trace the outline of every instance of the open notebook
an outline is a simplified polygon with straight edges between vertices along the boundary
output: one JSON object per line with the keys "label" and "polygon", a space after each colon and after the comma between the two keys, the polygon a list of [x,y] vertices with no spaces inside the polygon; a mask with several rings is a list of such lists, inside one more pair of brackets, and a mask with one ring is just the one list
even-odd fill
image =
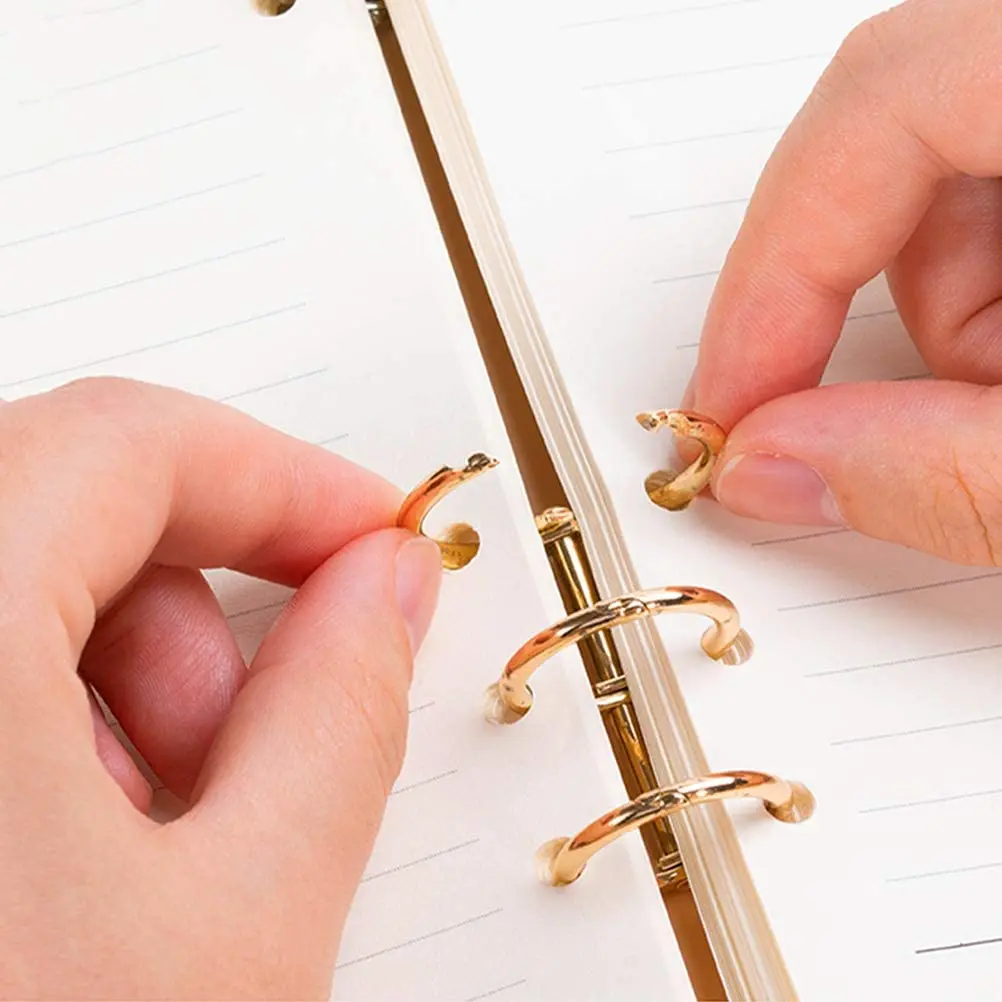
{"label": "open notebook", "polygon": [[[606,893],[569,903],[536,880],[533,858],[539,843],[626,796],[573,651],[552,664],[552,711],[516,739],[482,719],[484,686],[527,637],[563,613],[463,304],[365,6],[358,0],[306,2],[284,17],[264,18],[241,0],[38,0],[0,13],[0,64],[5,68],[0,159],[0,396],[14,399],[81,376],[108,374],[165,383],[225,401],[298,436],[345,454],[409,490],[443,464],[460,467],[474,451],[499,458],[499,467],[463,489],[446,506],[478,529],[484,544],[474,563],[444,581],[439,614],[416,667],[407,758],[345,934],[333,992],[344,999],[597,998],[692,995],[641,845],[628,845],[594,875]],[[243,649],[250,654],[287,594],[256,581],[217,573],[212,576]],[[608,949],[629,963],[610,967]]]}
{"label": "open notebook", "polygon": [[[984,998],[997,994],[999,857],[1002,685],[997,668],[999,581],[845,533],[809,533],[744,523],[706,504],[673,514],[650,505],[643,477],[663,464],[666,439],[638,429],[636,411],[675,406],[688,377],[711,286],[762,163],[843,35],[878,5],[857,0],[387,0],[387,6],[536,417],[577,515],[601,598],[667,585],[708,586],[733,599],[756,647],[739,667],[706,659],[694,619],[663,617],[613,630],[658,782],[748,768],[807,783],[817,810],[805,824],[781,825],[750,800],[688,808],[672,818],[688,875],[730,997],[755,999]],[[502,462],[447,502],[479,530],[484,547],[470,566],[446,577],[439,613],[416,670],[408,757],[343,942],[335,998],[681,999],[692,995],[641,839],[633,834],[608,846],[572,887],[548,888],[534,874],[535,850],[551,836],[570,835],[628,797],[579,658],[568,649],[541,668],[534,711],[507,728],[484,722],[481,697],[516,648],[567,611],[540,542],[505,432],[362,0],[300,0],[281,17],[261,18],[246,0],[37,0],[0,13],[0,339],[0,396],[26,395],[78,376],[108,373],[172,384],[217,398],[376,469],[407,490],[436,468],[483,450]],[[830,380],[922,375],[882,283],[862,292],[829,373]],[[241,577],[212,575],[245,652],[251,653],[286,593]]]}
{"label": "open notebook", "polygon": [[[648,502],[643,477],[663,465],[667,441],[637,428],[636,412],[677,406],[694,363],[701,321],[718,271],[765,159],[845,34],[884,5],[862,0],[391,0],[389,8],[518,366],[585,535],[604,594],[684,582],[717,588],[735,601],[757,646],[753,657],[738,669],[708,662],[674,620],[627,628],[630,678],[662,781],[724,768],[758,768],[806,781],[818,803],[806,825],[776,826],[751,803],[687,812],[676,824],[682,851],[725,982],[734,998],[989,999],[1000,992],[1002,845],[1002,676],[1000,672],[1002,579],[993,571],[960,568],[841,532],[812,532],[743,522],[708,504],[669,514]],[[826,379],[841,381],[924,375],[882,281],[860,292]],[[580,889],[577,902],[605,892]]]}

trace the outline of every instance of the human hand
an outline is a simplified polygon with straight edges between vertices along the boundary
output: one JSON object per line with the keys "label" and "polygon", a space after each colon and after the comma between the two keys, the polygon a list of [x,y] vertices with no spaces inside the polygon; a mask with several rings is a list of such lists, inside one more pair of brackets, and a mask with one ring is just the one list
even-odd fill
{"label": "human hand", "polygon": [[[1002,135],[998,127],[1002,98],[1002,4],[996,0],[911,0],[863,24],[850,35],[769,160],[721,275],[707,315],[696,374],[683,405],[711,416],[731,432],[712,485],[718,501],[738,514],[785,523],[840,524],[962,563],[996,565],[1002,562],[1002,397],[996,385],[1002,378]],[[855,292],[884,269],[903,321],[935,380],[818,386]]]}
{"label": "human hand", "polygon": [[[400,498],[393,486],[337,457],[268,429],[228,408],[167,389],[97,379],[0,407],[0,771],[4,791],[0,830],[0,994],[8,998],[327,998],[340,934],[403,756],[412,658],[433,614],[441,565],[436,544],[392,528]],[[299,588],[247,670],[200,568],[223,566]],[[102,695],[141,753],[170,789],[193,805],[185,815],[161,827],[146,815],[150,788],[96,711],[93,715],[81,677]]]}

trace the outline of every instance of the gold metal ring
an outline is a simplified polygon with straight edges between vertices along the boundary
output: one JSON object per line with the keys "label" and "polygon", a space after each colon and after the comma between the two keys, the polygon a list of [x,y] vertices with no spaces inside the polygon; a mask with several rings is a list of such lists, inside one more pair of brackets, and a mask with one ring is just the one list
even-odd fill
{"label": "gold metal ring", "polygon": [[650,474],[645,481],[645,490],[651,501],[658,506],[671,511],[685,510],[709,483],[716,460],[723,448],[726,436],[722,428],[710,419],[690,411],[661,411],[638,413],[637,420],[645,429],[653,431],[666,426],[682,439],[700,444],[702,450],[700,456],[681,472],[670,469],[660,470]]}
{"label": "gold metal ring", "polygon": [[[435,472],[405,498],[398,514],[397,525],[418,534],[426,535],[423,526],[426,518],[431,509],[458,486],[497,466],[498,461],[481,453],[477,453],[470,456],[465,467],[461,469],[443,467]],[[448,570],[456,570],[465,567],[475,558],[480,548],[480,536],[470,524],[456,523],[446,527],[440,537],[431,537],[438,545],[442,554],[443,567]]]}
{"label": "gold metal ring", "polygon": [[701,804],[735,798],[755,798],[762,801],[769,815],[783,823],[800,823],[809,819],[814,812],[815,802],[813,795],[802,783],[784,780],[764,773],[740,771],[713,774],[649,792],[611,811],[597,819],[572,838],[551,839],[539,849],[536,856],[537,872],[543,882],[552,886],[564,886],[578,880],[592,856],[617,839],[649,823]]}
{"label": "gold metal ring", "polygon": [[485,717],[495,723],[512,724],[525,716],[532,707],[534,695],[527,682],[545,661],[566,647],[580,642],[594,633],[643,618],[669,613],[695,613],[707,616],[714,622],[703,634],[700,645],[708,656],[729,665],[741,664],[751,656],[753,644],[747,633],[741,628],[739,614],[731,601],[717,592],[697,587],[666,587],[633,593],[595,604],[562,620],[531,638],[512,656],[497,682],[488,689],[485,699]]}

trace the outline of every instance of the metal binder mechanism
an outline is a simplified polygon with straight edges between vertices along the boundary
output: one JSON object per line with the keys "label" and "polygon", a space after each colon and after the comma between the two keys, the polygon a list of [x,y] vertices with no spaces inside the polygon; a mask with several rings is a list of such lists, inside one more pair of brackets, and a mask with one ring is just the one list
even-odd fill
{"label": "metal binder mechanism", "polygon": [[550,509],[536,520],[570,616],[534,635],[511,656],[498,681],[487,690],[485,708],[488,719],[500,724],[515,724],[531,710],[534,697],[528,681],[547,660],[570,645],[579,644],[585,657],[596,664],[594,684],[601,705],[613,705],[626,697],[626,681],[607,630],[633,621],[671,613],[698,613],[712,622],[701,638],[701,648],[710,658],[728,665],[740,665],[749,659],[754,648],[750,636],[741,628],[739,613],[731,601],[719,593],[702,587],[674,586],[636,592],[599,602],[574,515],[566,509]]}
{"label": "metal binder mechanism", "polygon": [[742,771],[712,774],[648,792],[598,818],[572,838],[558,838],[545,843],[536,854],[537,870],[542,881],[552,886],[564,886],[578,880],[589,860],[603,848],[627,833],[638,830],[643,831],[645,825],[662,823],[669,816],[702,804],[736,798],[755,798],[762,801],[767,813],[780,822],[796,824],[808,820],[813,814],[815,803],[812,793],[802,783],[784,780],[764,773]]}
{"label": "metal binder mechanism", "polygon": [[[537,517],[536,523],[569,619],[533,639],[513,657],[500,682],[489,690],[487,716],[498,723],[514,723],[527,713],[533,699],[526,683],[529,674],[558,649],[577,643],[611,745],[630,797],[638,797],[656,788],[657,783],[610,627],[669,608],[656,609],[637,598],[601,604],[575,515],[566,508],[550,508]],[[691,603],[700,602],[702,612],[709,602],[717,621],[704,639],[704,647],[718,657],[750,648],[732,605],[720,596],[685,589],[663,592],[661,601],[681,603],[670,607],[695,609]],[[659,884],[665,890],[681,889],[688,884],[677,845],[667,819],[656,819],[641,832]]]}

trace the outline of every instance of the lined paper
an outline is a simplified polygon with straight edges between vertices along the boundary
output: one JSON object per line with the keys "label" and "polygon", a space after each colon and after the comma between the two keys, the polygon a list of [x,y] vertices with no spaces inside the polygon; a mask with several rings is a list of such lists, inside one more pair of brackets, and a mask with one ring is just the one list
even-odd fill
{"label": "lined paper", "polygon": [[[649,504],[641,488],[645,474],[663,464],[664,443],[636,428],[634,413],[677,403],[691,372],[708,297],[760,171],[779,136],[847,31],[882,6],[863,0],[834,4],[813,0],[557,0],[544,4],[515,0],[424,0],[470,124],[509,238],[576,415],[610,497],[638,577],[649,588],[680,580],[717,589],[734,599],[758,645],[754,659],[737,670],[709,664],[696,647],[699,625],[662,622],[659,626],[710,767],[762,769],[806,781],[818,797],[818,815],[806,826],[779,827],[753,805],[734,805],[731,817],[800,998],[983,999],[998,995],[1002,924],[996,903],[1002,890],[1002,672],[1002,576],[958,567],[842,532],[746,523],[706,505],[672,518]],[[929,377],[906,336],[883,280],[875,280],[857,296],[825,381]]]}
{"label": "lined paper", "polygon": [[[477,526],[485,544],[473,565],[445,581],[438,615],[418,661],[411,698],[409,751],[344,935],[333,997],[379,999],[569,998],[692,997],[640,841],[624,839],[589,876],[594,897],[579,899],[538,884],[532,858],[540,843],[583,825],[625,797],[579,661],[561,656],[545,672],[546,714],[532,715],[517,730],[492,727],[481,718],[481,697],[514,649],[562,614],[480,358],[361,0],[302,1],[282,18],[260,18],[241,0],[40,0],[0,15],[3,146],[0,155],[0,392],[8,400],[99,373],[152,381],[203,394],[371,467],[407,489],[443,464],[461,465],[472,451],[490,451],[503,464],[448,504]],[[245,656],[249,657],[289,597],[289,590],[213,570],[209,575]]]}

